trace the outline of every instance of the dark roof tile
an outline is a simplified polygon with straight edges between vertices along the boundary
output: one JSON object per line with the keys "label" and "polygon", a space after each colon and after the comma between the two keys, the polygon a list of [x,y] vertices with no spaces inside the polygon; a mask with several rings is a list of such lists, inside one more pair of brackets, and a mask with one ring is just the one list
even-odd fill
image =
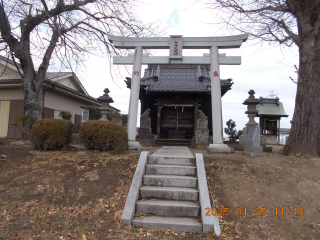
{"label": "dark roof tile", "polygon": [[[211,92],[211,80],[209,76],[210,72],[210,65],[163,65],[159,66],[155,65],[149,65],[147,69],[145,69],[144,74],[140,81],[140,86],[144,89],[149,92]],[[233,84],[232,79],[227,79],[225,80],[221,80],[221,86],[224,90],[224,93],[231,88],[232,84]],[[127,78],[126,82],[128,87],[131,88],[131,78]]]}

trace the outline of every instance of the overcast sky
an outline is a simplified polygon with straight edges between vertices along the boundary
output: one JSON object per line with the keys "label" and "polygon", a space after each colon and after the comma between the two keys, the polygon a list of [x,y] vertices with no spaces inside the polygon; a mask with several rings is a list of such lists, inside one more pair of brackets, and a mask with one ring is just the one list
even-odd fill
{"label": "overcast sky", "polygon": [[[256,93],[256,97],[270,95],[271,91],[279,97],[284,106],[284,108],[289,117],[281,119],[281,127],[286,128],[290,128],[290,121],[293,115],[296,90],[296,86],[288,77],[297,78],[294,65],[298,65],[298,52],[296,46],[289,49],[272,48],[267,46],[253,45],[253,41],[249,40],[244,43],[240,49],[219,50],[219,53],[225,53],[229,56],[242,56],[242,64],[235,66],[220,66],[220,74],[222,79],[232,78],[234,82],[231,90],[226,93],[222,100],[223,125],[230,118],[236,121],[238,131],[243,128],[248,119],[245,113],[247,107],[241,104],[248,96],[248,90],[253,89]],[[163,28],[166,28],[166,35],[181,35],[188,37],[225,36],[231,34],[220,27],[210,24],[215,17],[214,12],[205,8],[205,6],[190,0],[145,0],[146,4],[138,4],[136,13],[143,21],[153,21],[160,20]],[[111,90],[109,94],[115,102],[111,105],[119,109],[124,113],[128,113],[130,90],[126,88],[126,84],[123,81],[125,77],[130,76],[131,72],[130,68],[128,73],[124,68],[120,69],[121,74],[116,74],[112,80],[109,72],[110,68],[106,58],[96,57],[91,57],[86,63],[86,71],[76,73],[91,96],[98,97],[103,94],[103,89],[107,87]],[[209,50],[183,50],[183,55],[196,55],[200,56],[204,53],[209,53]],[[164,51],[154,51],[153,54],[158,55],[169,55],[169,50]],[[143,71],[146,66],[143,66]]]}

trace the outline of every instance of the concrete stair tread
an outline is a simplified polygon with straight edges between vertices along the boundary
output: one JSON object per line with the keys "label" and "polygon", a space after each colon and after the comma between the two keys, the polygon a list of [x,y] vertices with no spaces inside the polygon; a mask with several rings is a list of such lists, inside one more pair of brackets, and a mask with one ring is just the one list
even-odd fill
{"label": "concrete stair tread", "polygon": [[137,214],[142,213],[149,215],[163,216],[182,217],[199,217],[200,215],[200,206],[199,202],[191,201],[170,200],[158,199],[147,199],[145,200],[141,200],[137,201],[136,206],[136,212]]}
{"label": "concrete stair tread", "polygon": [[175,156],[157,155],[150,155],[152,156],[148,156],[148,164],[170,165],[181,165],[186,166],[184,165],[191,166],[195,166],[195,157],[181,156]]}
{"label": "concrete stair tread", "polygon": [[143,186],[139,189],[141,190],[145,190],[162,191],[175,191],[179,192],[177,191],[188,192],[193,192],[198,193],[198,189],[196,188],[179,187],[167,187],[151,186]]}
{"label": "concrete stair tread", "polygon": [[149,155],[148,158],[156,157],[171,158],[175,158],[179,159],[180,158],[184,159],[186,158],[190,159],[194,159],[196,158],[192,155],[180,155],[174,156],[166,154],[151,154],[153,155]]}
{"label": "concrete stair tread", "polygon": [[146,177],[161,178],[171,178],[186,179],[197,179],[197,177],[193,176],[189,176],[173,175],[162,175],[158,174],[160,175],[154,174],[146,174],[142,177]]}
{"label": "concrete stair tread", "polygon": [[[159,149],[151,155],[149,156],[162,156],[179,157],[194,157],[193,155],[187,147],[171,146],[166,146],[160,149]],[[174,140],[172,141],[176,141],[178,140]]]}
{"label": "concrete stair tread", "polygon": [[197,177],[190,175],[166,175],[158,174],[160,175],[154,174],[145,174],[143,177],[143,185],[146,186],[158,186],[160,185],[164,187],[189,187],[196,188],[197,186]]}
{"label": "concrete stair tread", "polygon": [[146,167],[145,173],[148,174],[170,175],[179,175],[184,176],[186,175],[191,176],[195,176],[196,174],[196,166],[182,165],[184,166],[178,165],[169,165],[151,164],[147,164]]}
{"label": "concrete stair tread", "polygon": [[163,167],[172,168],[176,167],[181,168],[186,168],[195,169],[196,167],[197,166],[182,165],[170,165],[154,164],[147,164],[146,167]]}
{"label": "concrete stair tread", "polygon": [[183,206],[190,207],[200,207],[200,205],[198,202],[190,201],[186,201],[172,200],[168,200],[150,199],[146,199],[144,200],[138,200],[136,204],[142,204],[155,205],[170,206],[185,207]]}
{"label": "concrete stair tread", "polygon": [[152,227],[150,228],[161,230],[169,230],[167,229],[177,232],[194,232],[194,231],[198,232],[202,232],[202,225],[201,220],[200,218],[180,217],[176,217],[154,216],[146,216],[144,217],[134,217],[132,221],[132,224],[137,226],[141,226],[147,228]]}

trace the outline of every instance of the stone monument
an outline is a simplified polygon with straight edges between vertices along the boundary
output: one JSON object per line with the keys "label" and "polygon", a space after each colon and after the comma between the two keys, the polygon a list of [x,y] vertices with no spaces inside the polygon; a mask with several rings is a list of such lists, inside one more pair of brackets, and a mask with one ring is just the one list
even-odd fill
{"label": "stone monument", "polygon": [[207,147],[209,143],[209,136],[208,121],[208,117],[201,111],[203,110],[198,110],[198,115],[196,133],[196,143],[195,147],[199,149],[207,149]]}
{"label": "stone monument", "polygon": [[140,120],[140,127],[138,131],[138,136],[137,134],[136,139],[141,145],[146,146],[154,146],[155,144],[155,140],[153,134],[152,136],[151,122],[151,118],[149,117],[150,111],[149,107],[148,109],[144,110],[146,111],[141,115]]}
{"label": "stone monument", "polygon": [[100,97],[96,99],[101,102],[101,107],[99,109],[101,110],[102,118],[101,116],[100,120],[108,121],[107,116],[107,115],[110,110],[109,104],[114,102],[113,99],[107,94],[110,92],[108,88],[106,88],[105,87],[103,96],[100,96]]}
{"label": "stone monument", "polygon": [[123,119],[122,115],[118,112],[116,111],[112,111],[111,115],[113,123],[114,122],[115,122],[119,123],[123,125]]}
{"label": "stone monument", "polygon": [[249,121],[246,124],[246,132],[244,136],[246,136],[246,138],[244,148],[244,153],[245,155],[254,156],[264,156],[263,149],[263,148],[260,144],[260,128],[257,122],[255,122],[254,118],[255,118],[258,112],[258,110],[256,110],[256,105],[259,104],[260,100],[256,98],[255,98],[254,94],[255,94],[254,90],[251,89],[248,93],[249,93],[249,98],[244,101],[243,104],[248,106],[247,107],[247,111],[244,113],[248,114]]}

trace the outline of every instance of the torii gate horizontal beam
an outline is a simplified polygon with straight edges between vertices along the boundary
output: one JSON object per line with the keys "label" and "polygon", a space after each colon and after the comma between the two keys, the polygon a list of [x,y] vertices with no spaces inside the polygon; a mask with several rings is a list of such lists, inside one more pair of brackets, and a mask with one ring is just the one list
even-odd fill
{"label": "torii gate horizontal beam", "polygon": [[[210,64],[210,56],[191,56],[187,57],[183,56],[181,62],[180,60],[179,64],[195,64],[199,65],[204,64]],[[166,56],[142,56],[142,64],[171,64],[170,58]],[[219,56],[219,65],[241,65],[241,57],[239,56]],[[134,56],[124,56],[126,57],[118,56],[114,56],[113,59],[113,64],[120,65],[133,65],[134,61]]]}
{"label": "torii gate horizontal beam", "polygon": [[[209,37],[183,37],[183,46],[182,44],[183,49],[208,49],[213,46],[219,47],[217,49],[239,48],[243,42],[247,40],[249,34],[242,34],[240,35],[229,36]],[[115,48],[128,49],[135,49],[135,47],[141,47],[144,49],[170,49],[170,42],[171,38],[167,37],[159,37],[161,38],[153,37],[142,38],[130,37],[121,37],[112,35],[108,35],[108,39],[113,44]]]}

